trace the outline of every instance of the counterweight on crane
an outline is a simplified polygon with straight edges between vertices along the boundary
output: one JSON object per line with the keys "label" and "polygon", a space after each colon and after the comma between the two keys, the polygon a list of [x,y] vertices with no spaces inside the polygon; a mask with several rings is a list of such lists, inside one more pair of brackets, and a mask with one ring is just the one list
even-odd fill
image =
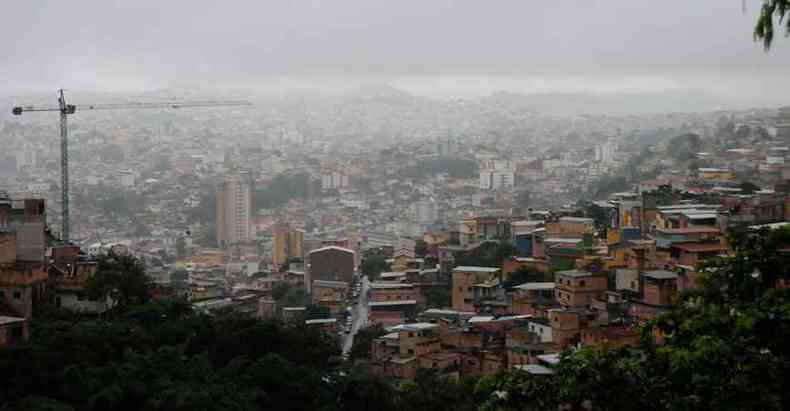
{"label": "counterweight on crane", "polygon": [[129,109],[148,109],[163,108],[202,107],[233,106],[250,106],[250,102],[237,100],[223,101],[196,101],[154,102],[86,105],[74,105],[66,103],[63,88],[58,91],[58,106],[41,107],[33,106],[20,106],[12,108],[12,114],[17,115],[27,112],[56,111],[60,113],[61,173],[62,208],[62,242],[68,243],[70,237],[69,182],[68,151],[68,137],[67,116],[73,114],[77,111]]}

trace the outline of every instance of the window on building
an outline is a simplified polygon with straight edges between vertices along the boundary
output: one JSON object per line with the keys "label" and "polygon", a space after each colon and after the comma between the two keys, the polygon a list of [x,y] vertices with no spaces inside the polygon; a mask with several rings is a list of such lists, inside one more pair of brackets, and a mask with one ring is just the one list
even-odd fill
{"label": "window on building", "polygon": [[410,337],[414,337],[414,333],[413,332],[409,332],[408,335]]}
{"label": "window on building", "polygon": [[433,368],[436,368],[437,367],[437,363],[435,362],[433,362],[432,365]]}
{"label": "window on building", "polygon": [[17,300],[22,298],[22,295],[21,291],[13,291],[13,298]]}
{"label": "window on building", "polygon": [[414,350],[412,349],[408,349],[408,354],[414,354]]}
{"label": "window on building", "polygon": [[586,281],[582,280],[579,282],[579,286],[581,287],[585,287],[585,282]]}
{"label": "window on building", "polygon": [[635,283],[634,281],[631,281],[631,288],[634,289],[636,288]]}

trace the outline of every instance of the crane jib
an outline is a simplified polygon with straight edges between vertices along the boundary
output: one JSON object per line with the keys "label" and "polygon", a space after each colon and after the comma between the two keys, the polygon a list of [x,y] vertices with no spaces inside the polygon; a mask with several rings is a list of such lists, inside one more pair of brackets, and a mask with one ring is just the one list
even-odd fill
{"label": "crane jib", "polygon": [[[24,112],[43,111],[57,111],[61,113],[60,129],[61,133],[61,179],[62,201],[62,227],[61,240],[68,244],[70,233],[69,193],[68,140],[67,115],[75,113],[77,106],[66,103],[63,89],[59,90],[58,107],[17,106],[12,109],[12,115],[20,115]],[[93,105],[79,106],[81,110],[108,110],[141,108],[145,109],[158,108],[169,108],[176,109],[186,107],[244,106],[249,106],[253,104],[246,101],[180,101],[182,102],[119,104]]]}

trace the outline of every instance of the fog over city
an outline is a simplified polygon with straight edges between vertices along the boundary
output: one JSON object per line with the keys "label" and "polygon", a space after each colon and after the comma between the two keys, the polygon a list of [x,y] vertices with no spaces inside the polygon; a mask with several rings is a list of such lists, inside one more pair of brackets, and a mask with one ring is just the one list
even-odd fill
{"label": "fog over city", "polygon": [[790,135],[790,0],[10,0],[0,3],[0,333],[0,411],[345,410],[515,411],[790,410]]}
{"label": "fog over city", "polygon": [[790,60],[788,52],[766,53],[750,37],[761,0],[638,1],[622,0],[588,1],[500,1],[496,2],[434,1],[236,1],[113,1],[91,0],[74,3],[39,0],[4,4],[0,34],[6,40],[0,48],[0,85],[4,94],[48,91],[61,86],[88,91],[137,91],[177,86],[231,88],[270,92],[296,91],[331,92],[353,89],[364,83],[388,84],[413,93],[437,97],[473,97],[500,91],[523,93],[656,93],[692,90],[710,95],[714,105],[773,104],[790,91],[781,79]]}

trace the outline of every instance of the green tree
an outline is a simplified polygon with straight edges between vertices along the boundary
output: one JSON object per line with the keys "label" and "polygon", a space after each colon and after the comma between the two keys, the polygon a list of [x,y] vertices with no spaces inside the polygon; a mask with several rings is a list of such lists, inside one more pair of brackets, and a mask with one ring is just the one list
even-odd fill
{"label": "green tree", "polygon": [[[335,378],[334,383],[335,390],[338,394],[337,398],[336,409],[347,410],[368,410],[395,411],[404,409],[398,403],[398,392],[395,386],[382,377],[371,374],[368,369],[360,365],[355,365]],[[330,405],[326,409],[334,409]]]}
{"label": "green tree", "polygon": [[737,186],[742,190],[741,193],[744,194],[752,194],[755,192],[760,190],[760,187],[753,183],[749,181],[743,181]]}
{"label": "green tree", "polygon": [[171,274],[171,285],[177,288],[184,288],[188,285],[189,275],[188,271],[182,268],[174,270]]}
{"label": "green tree", "polygon": [[272,297],[276,302],[278,307],[297,307],[305,305],[306,297],[305,290],[301,287],[296,287],[284,282],[281,282],[274,285],[272,291]]}
{"label": "green tree", "polygon": [[463,385],[451,382],[439,375],[436,370],[428,369],[418,369],[414,382],[406,383],[401,387],[400,398],[400,403],[403,409],[414,410],[455,411],[473,410],[478,409],[473,399],[472,392]]}
{"label": "green tree", "polygon": [[774,30],[775,18],[779,25],[785,24],[785,28],[786,34],[790,34],[790,7],[790,0],[765,0],[762,5],[754,31],[754,36],[755,40],[762,41],[765,49],[766,50],[770,49],[774,38]]}
{"label": "green tree", "polygon": [[679,161],[689,161],[694,159],[702,147],[702,141],[699,135],[691,133],[684,134],[674,137],[668,142],[667,148],[667,152],[669,156]]}
{"label": "green tree", "polygon": [[186,241],[184,237],[180,235],[176,241],[176,255],[180,258],[186,256],[187,248]]}
{"label": "green tree", "polygon": [[202,192],[198,201],[198,205],[187,210],[187,220],[190,224],[195,223],[208,224],[213,222],[216,217],[216,196],[211,187],[205,187]]}
{"label": "green tree", "polygon": [[378,324],[359,329],[354,336],[352,347],[349,353],[349,358],[356,361],[361,360],[366,360],[370,359],[371,348],[373,343],[373,340],[386,334],[386,332],[381,324]]}
{"label": "green tree", "polygon": [[292,199],[303,199],[308,197],[317,192],[316,185],[321,183],[311,179],[310,175],[303,173],[297,173],[295,174],[280,174],[270,181],[262,185],[255,188],[254,197],[254,203],[257,208],[274,208],[283,206]]}
{"label": "green tree", "polygon": [[434,308],[451,307],[451,299],[452,297],[450,291],[447,287],[430,287],[425,293],[425,298],[426,302],[425,304],[427,308]]}
{"label": "green tree", "polygon": [[614,193],[632,190],[632,185],[625,176],[604,176],[591,185],[588,189],[588,198],[593,199],[604,199]]}
{"label": "green tree", "polygon": [[132,255],[118,255],[111,253],[104,256],[99,257],[97,271],[89,280],[87,286],[88,294],[94,298],[101,299],[109,298],[118,308],[125,309],[132,305],[146,303],[150,298],[150,290],[151,282],[145,271],[144,263]]}
{"label": "green tree", "polygon": [[500,267],[505,259],[518,254],[518,251],[514,245],[507,241],[487,241],[482,243],[476,248],[472,250],[459,253],[456,256],[456,264],[466,266],[475,266]]}
{"label": "green tree", "polygon": [[316,319],[323,319],[330,318],[331,316],[329,307],[324,305],[319,305],[311,304],[306,306],[305,315],[305,320]]}
{"label": "green tree", "polygon": [[610,209],[596,205],[595,203],[590,202],[585,204],[585,215],[589,218],[593,219],[597,227],[607,227],[610,223],[611,219],[610,214]]}
{"label": "green tree", "polygon": [[386,256],[378,252],[373,251],[369,251],[364,255],[360,265],[360,269],[364,275],[368,276],[370,280],[374,280],[378,278],[379,275],[389,269],[389,265],[386,261]]}
{"label": "green tree", "polygon": [[545,280],[545,276],[540,272],[534,269],[527,267],[520,267],[512,273],[510,275],[503,283],[503,287],[507,289],[511,288],[515,286],[529,282],[540,282]]}
{"label": "green tree", "polygon": [[530,192],[525,190],[526,191],[521,191],[516,195],[515,202],[517,206],[523,207],[529,204],[531,196],[530,197]]}
{"label": "green tree", "polygon": [[420,179],[424,179],[433,175],[445,173],[454,178],[472,178],[478,175],[478,163],[472,160],[450,157],[440,157],[442,158],[420,160],[415,166],[405,168],[401,170],[401,175],[407,178]]}
{"label": "green tree", "polygon": [[419,258],[423,258],[427,255],[428,251],[428,244],[422,239],[418,239],[417,241],[416,239],[415,252],[415,256]]}

